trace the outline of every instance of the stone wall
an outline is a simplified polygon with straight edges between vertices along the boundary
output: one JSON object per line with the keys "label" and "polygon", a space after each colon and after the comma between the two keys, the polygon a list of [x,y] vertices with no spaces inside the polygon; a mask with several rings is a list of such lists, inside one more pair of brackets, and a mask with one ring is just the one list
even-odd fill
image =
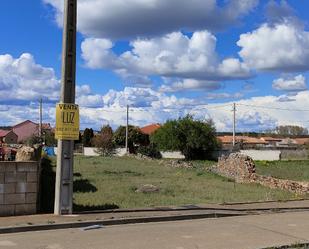
{"label": "stone wall", "polygon": [[277,188],[289,191],[294,193],[301,194],[309,194],[309,182],[300,182],[282,179],[273,178],[273,177],[259,175],[255,173],[255,165],[253,160],[249,156],[239,153],[233,153],[228,156],[226,156],[219,158],[218,164],[211,168],[211,171],[220,175],[233,179],[237,182],[242,183],[257,183],[270,188]]}
{"label": "stone wall", "polygon": [[37,197],[38,193],[39,171],[39,162],[0,162],[0,216],[22,215],[31,214],[35,214],[37,211]]}

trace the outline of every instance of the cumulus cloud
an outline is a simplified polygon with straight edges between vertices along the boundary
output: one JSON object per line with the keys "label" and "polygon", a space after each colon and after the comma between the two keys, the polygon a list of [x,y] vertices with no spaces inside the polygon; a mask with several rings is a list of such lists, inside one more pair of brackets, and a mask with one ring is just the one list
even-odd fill
{"label": "cumulus cloud", "polygon": [[243,97],[244,95],[244,94],[240,92],[235,92],[237,93],[210,93],[206,95],[206,98],[210,100],[219,99],[239,99]]}
{"label": "cumulus cloud", "polygon": [[38,100],[41,97],[49,101],[54,101],[58,99],[59,95],[60,82],[57,78],[53,69],[44,67],[36,63],[32,55],[28,53],[24,53],[18,58],[13,58],[10,54],[0,55],[0,96],[1,102],[14,102]]}
{"label": "cumulus cloud", "polygon": [[241,35],[237,45],[241,47],[239,54],[244,61],[250,68],[254,68],[259,70],[272,71],[294,72],[295,71],[305,71],[309,70],[309,32],[290,22],[283,22],[281,23],[277,23],[273,25],[269,24],[264,24],[256,30]]}
{"label": "cumulus cloud", "polygon": [[306,79],[303,75],[298,75],[293,78],[288,78],[290,79],[284,78],[279,78],[274,80],[272,86],[275,90],[287,91],[290,92],[295,92],[307,90]]}
{"label": "cumulus cloud", "polygon": [[164,92],[177,92],[195,90],[216,90],[221,88],[222,87],[220,83],[221,82],[213,81],[207,81],[191,79],[178,80],[174,81],[173,80],[174,79],[169,79],[165,79],[165,84],[161,85],[159,89],[159,91]]}
{"label": "cumulus cloud", "polygon": [[271,24],[282,23],[287,22],[292,23],[295,25],[302,25],[300,20],[297,17],[294,9],[284,0],[277,2],[273,0],[270,0],[266,6],[266,18],[268,23]]}
{"label": "cumulus cloud", "polygon": [[[208,84],[210,88],[216,88],[214,81],[237,79],[244,79],[252,76],[248,67],[238,59],[234,58],[228,58],[221,60],[216,52],[216,39],[212,34],[207,31],[195,31],[191,38],[179,32],[174,32],[161,37],[146,39],[137,39],[131,42],[132,49],[125,52],[120,55],[116,55],[112,50],[113,45],[110,40],[102,39],[88,38],[81,44],[82,52],[82,56],[87,66],[94,69],[111,69],[125,79],[135,76],[141,78],[141,85],[147,85],[151,84],[148,77],[152,75],[157,75],[162,77],[186,79],[182,83],[175,83],[174,89],[181,87],[182,84],[184,88],[189,85],[201,88],[202,84],[206,89]],[[135,85],[140,83],[136,80]]]}
{"label": "cumulus cloud", "polygon": [[[204,120],[212,118],[218,131],[232,131],[232,108],[233,102],[235,102],[237,109],[236,113],[237,127],[237,131],[263,131],[267,129],[273,128],[278,125],[300,125],[308,128],[308,120],[301,118],[307,114],[307,111],[300,111],[306,109],[309,104],[309,91],[304,91],[296,93],[292,98],[285,96],[272,96],[254,97],[237,101],[232,101],[223,103],[217,103],[207,104],[204,97],[203,101],[195,99],[185,98],[180,98],[173,95],[168,95],[151,89],[126,87],[121,91],[111,90],[102,96],[103,106],[81,106],[80,110],[81,118],[81,128],[90,127],[98,129],[105,124],[110,124],[115,128],[120,125],[125,125],[126,121],[126,105],[130,104],[130,124],[141,126],[156,122],[163,123],[168,119],[175,119],[190,114],[197,118]],[[6,105],[0,104],[1,124],[5,125],[17,123],[26,119],[30,119],[34,121],[38,121],[38,103],[33,103],[29,105]],[[44,103],[44,122],[51,122],[53,125],[55,121],[55,108],[53,104]],[[222,94],[223,98],[228,95]]]}
{"label": "cumulus cloud", "polygon": [[[221,30],[238,22],[241,17],[249,13],[258,4],[258,0],[232,0],[224,2],[219,5],[216,0],[193,0],[189,1],[185,0],[132,0],[128,2],[121,0],[78,0],[78,30],[85,35],[100,38],[123,39],[159,35],[180,30],[192,31],[204,29],[213,30]],[[55,9],[55,18],[60,27],[62,26],[63,4],[63,0],[42,0],[47,4],[52,5]]]}

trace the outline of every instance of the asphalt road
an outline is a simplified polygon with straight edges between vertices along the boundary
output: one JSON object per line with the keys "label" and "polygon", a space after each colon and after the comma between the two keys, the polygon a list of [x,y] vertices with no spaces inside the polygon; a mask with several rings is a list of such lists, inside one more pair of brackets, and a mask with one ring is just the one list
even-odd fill
{"label": "asphalt road", "polygon": [[113,226],[104,227],[100,229],[84,231],[83,229],[71,229],[48,231],[7,234],[0,235],[0,249],[4,248],[13,249],[17,248],[22,249],[77,249],[79,248],[88,249],[197,249],[207,248],[214,249],[218,248],[231,249],[261,248],[309,241],[309,212],[293,212],[295,213],[272,214],[222,218],[185,221],[155,223]]}

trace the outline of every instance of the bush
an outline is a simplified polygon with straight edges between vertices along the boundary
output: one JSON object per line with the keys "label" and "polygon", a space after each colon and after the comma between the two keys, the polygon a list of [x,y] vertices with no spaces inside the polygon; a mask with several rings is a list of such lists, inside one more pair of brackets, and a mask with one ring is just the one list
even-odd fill
{"label": "bush", "polygon": [[100,155],[105,156],[111,156],[114,154],[115,146],[113,139],[113,133],[112,128],[108,125],[103,127],[102,128],[100,134],[94,137],[93,142],[93,143],[97,149],[96,150]]}
{"label": "bush", "polygon": [[[136,146],[145,146],[149,144],[149,137],[147,134],[143,134],[138,127],[133,126],[129,125],[128,130],[128,143],[129,153],[133,153],[137,152],[135,150]],[[117,130],[115,131],[114,136],[114,141],[116,145],[121,146],[125,146],[126,134],[126,127],[124,126],[119,126]]]}
{"label": "bush", "polygon": [[215,129],[211,120],[205,122],[193,119],[193,117],[188,115],[187,117],[181,118],[177,120],[172,120],[168,121],[151,136],[151,142],[157,145],[160,150],[169,151],[181,151],[187,160],[202,159],[207,159],[211,158],[212,152],[219,147],[218,141],[217,141],[215,133]]}
{"label": "bush", "polygon": [[140,146],[137,151],[139,153],[145,156],[157,159],[161,159],[162,157],[161,153],[160,152],[157,147],[153,144],[151,144],[147,146]]}

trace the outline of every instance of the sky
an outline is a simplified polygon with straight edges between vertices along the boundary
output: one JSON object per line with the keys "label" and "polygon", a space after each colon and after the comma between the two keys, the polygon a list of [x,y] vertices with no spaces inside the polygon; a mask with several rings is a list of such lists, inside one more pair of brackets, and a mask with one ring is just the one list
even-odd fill
{"label": "sky", "polygon": [[[309,1],[301,0],[169,0],[78,0],[76,95],[76,103],[80,105],[81,128],[90,127],[96,129],[108,124],[115,128],[126,123],[126,105],[130,106],[130,124],[140,126],[152,123],[163,123],[167,120],[179,118],[189,114],[197,119],[204,120],[212,119],[218,131],[232,131],[232,105],[236,103],[237,131],[263,131],[274,128],[279,125],[298,125],[309,128],[309,92],[307,84],[309,75],[309,38],[308,17]],[[43,122],[55,123],[55,106],[59,99],[60,92],[63,8],[63,0],[1,0],[0,5],[0,28],[1,32],[0,47],[0,126],[13,125],[27,119],[38,122],[39,99],[43,97]]]}

